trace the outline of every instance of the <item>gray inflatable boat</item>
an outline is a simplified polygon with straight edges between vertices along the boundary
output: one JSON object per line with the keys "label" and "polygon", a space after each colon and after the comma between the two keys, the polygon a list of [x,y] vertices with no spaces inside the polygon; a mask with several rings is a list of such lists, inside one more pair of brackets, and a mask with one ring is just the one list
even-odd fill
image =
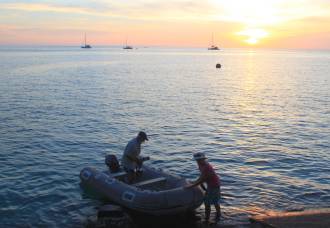
{"label": "gray inflatable boat", "polygon": [[159,169],[156,169],[143,165],[143,173],[136,179],[134,183],[130,184],[125,183],[127,173],[123,171],[112,173],[108,171],[104,172],[97,171],[96,169],[88,167],[83,169],[80,173],[80,177],[82,184],[101,194],[111,201],[116,203],[124,207],[141,212],[156,215],[163,215],[179,213],[195,209],[200,206],[203,200],[203,194],[201,189],[197,187],[187,189],[183,188],[188,182],[183,178],[163,171]]}

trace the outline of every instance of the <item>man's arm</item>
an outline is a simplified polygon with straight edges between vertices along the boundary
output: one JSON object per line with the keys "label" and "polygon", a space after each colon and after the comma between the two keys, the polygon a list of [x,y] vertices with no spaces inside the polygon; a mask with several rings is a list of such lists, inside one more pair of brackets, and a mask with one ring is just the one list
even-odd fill
{"label": "man's arm", "polygon": [[124,155],[130,160],[139,164],[141,161],[139,158],[128,154]]}

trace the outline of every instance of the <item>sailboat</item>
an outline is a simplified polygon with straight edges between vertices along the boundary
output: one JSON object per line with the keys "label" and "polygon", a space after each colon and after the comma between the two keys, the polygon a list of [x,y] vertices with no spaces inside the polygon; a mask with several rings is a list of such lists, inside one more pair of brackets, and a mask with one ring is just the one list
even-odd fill
{"label": "sailboat", "polygon": [[214,41],[213,34],[212,35],[212,43],[210,47],[209,46],[208,50],[220,50],[218,46],[214,45]]}
{"label": "sailboat", "polygon": [[126,38],[125,46],[123,46],[123,49],[133,49],[133,47],[128,45],[127,44],[127,40]]}
{"label": "sailboat", "polygon": [[86,34],[85,32],[84,41],[84,45],[80,47],[83,48],[91,48],[91,45],[87,44],[86,41]]}

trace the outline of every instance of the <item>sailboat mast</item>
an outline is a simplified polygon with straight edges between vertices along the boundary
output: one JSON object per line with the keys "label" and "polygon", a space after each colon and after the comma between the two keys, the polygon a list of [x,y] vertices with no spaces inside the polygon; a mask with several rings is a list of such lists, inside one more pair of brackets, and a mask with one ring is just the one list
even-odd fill
{"label": "sailboat mast", "polygon": [[212,44],[211,44],[213,47],[214,43],[214,34],[212,32]]}
{"label": "sailboat mast", "polygon": [[84,38],[85,38],[84,41],[85,47],[86,45],[86,32]]}

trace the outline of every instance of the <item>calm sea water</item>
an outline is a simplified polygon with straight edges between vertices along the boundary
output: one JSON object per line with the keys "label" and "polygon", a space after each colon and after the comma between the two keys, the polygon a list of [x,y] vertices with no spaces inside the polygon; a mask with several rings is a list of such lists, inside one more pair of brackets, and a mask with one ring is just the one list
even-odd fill
{"label": "calm sea water", "polygon": [[[282,50],[252,50],[226,49],[219,52],[213,52],[201,49],[164,49],[144,48],[126,51],[119,48],[102,47],[85,50],[78,47],[47,47],[9,48],[1,47],[0,53],[0,227],[19,226],[76,227],[82,226],[88,217],[96,213],[96,207],[103,203],[85,195],[79,186],[79,172],[85,165],[105,169],[104,156],[110,153],[120,156],[127,142],[141,129],[150,134],[150,141],[143,146],[143,153],[153,159],[148,163],[193,180],[198,176],[197,166],[191,158],[193,152],[204,151],[221,176],[224,196],[222,202],[224,221],[245,222],[248,215],[266,214],[273,210],[286,210],[294,208],[330,207],[330,52]],[[214,68],[217,62],[223,64],[221,69]]]}

